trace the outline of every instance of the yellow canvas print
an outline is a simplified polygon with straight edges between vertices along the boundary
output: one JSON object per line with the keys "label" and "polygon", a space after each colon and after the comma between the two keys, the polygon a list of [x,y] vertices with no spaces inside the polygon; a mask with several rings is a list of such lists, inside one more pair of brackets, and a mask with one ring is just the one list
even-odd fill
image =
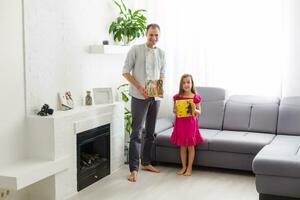
{"label": "yellow canvas print", "polygon": [[194,116],[195,114],[195,105],[193,101],[193,99],[188,99],[186,100],[176,100],[176,102],[175,102],[177,113],[176,111],[176,116],[180,118],[183,117],[187,117]]}
{"label": "yellow canvas print", "polygon": [[163,80],[149,80],[146,82],[146,86],[145,88],[147,93],[149,97],[163,97]]}

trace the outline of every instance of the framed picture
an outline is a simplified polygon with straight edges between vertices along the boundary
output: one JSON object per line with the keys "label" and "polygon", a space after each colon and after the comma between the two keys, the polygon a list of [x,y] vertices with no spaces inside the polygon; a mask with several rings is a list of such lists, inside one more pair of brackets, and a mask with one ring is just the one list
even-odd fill
{"label": "framed picture", "polygon": [[94,102],[95,105],[100,104],[108,104],[113,103],[113,97],[112,88],[93,88]]}
{"label": "framed picture", "polygon": [[61,92],[57,95],[59,95],[59,99],[60,105],[61,110],[69,110],[74,108],[74,102],[70,91],[64,91],[66,92]]}
{"label": "framed picture", "polygon": [[150,80],[146,81],[146,85],[145,88],[149,97],[159,97],[163,98],[163,80]]}

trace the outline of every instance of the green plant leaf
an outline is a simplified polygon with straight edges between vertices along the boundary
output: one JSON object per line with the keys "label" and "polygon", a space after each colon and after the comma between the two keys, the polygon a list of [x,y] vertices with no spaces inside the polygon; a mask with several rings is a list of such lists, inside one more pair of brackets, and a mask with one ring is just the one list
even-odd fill
{"label": "green plant leaf", "polygon": [[119,90],[121,89],[119,88],[130,86],[128,85],[130,84],[126,83],[121,85],[116,89]]}
{"label": "green plant leaf", "polygon": [[131,132],[131,126],[132,125],[128,124],[126,126],[126,132],[130,134]]}
{"label": "green plant leaf", "polygon": [[125,112],[132,114],[131,113],[128,108],[124,107],[126,108],[124,108]]}
{"label": "green plant leaf", "polygon": [[115,27],[115,23],[114,22],[110,25],[109,29],[109,33],[110,35],[113,31],[114,32]]}
{"label": "green plant leaf", "polygon": [[114,0],[114,3],[119,7],[120,13],[124,13],[121,6],[118,2]]}
{"label": "green plant leaf", "polygon": [[125,11],[127,10],[127,8],[124,3],[123,0],[121,0],[121,2]]}
{"label": "green plant leaf", "polygon": [[128,96],[123,92],[121,92],[122,96],[122,100],[125,102],[128,102],[129,100]]}
{"label": "green plant leaf", "polygon": [[134,11],[133,15],[137,15],[142,12],[146,12],[147,11],[143,9],[139,9],[139,10]]}

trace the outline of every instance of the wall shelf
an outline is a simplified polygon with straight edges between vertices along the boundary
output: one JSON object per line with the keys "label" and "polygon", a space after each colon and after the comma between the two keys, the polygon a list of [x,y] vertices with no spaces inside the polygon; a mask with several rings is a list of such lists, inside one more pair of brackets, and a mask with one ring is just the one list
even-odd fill
{"label": "wall shelf", "polygon": [[67,169],[69,165],[70,161],[70,157],[63,157],[53,161],[42,160],[40,159],[26,159],[15,162],[8,165],[0,168],[0,183],[1,188],[6,188],[10,189],[19,190],[23,188],[39,181],[50,176],[54,175]]}
{"label": "wall shelf", "polygon": [[93,54],[126,54],[129,50],[132,47],[130,46],[114,45],[92,45],[90,46],[89,47],[89,52]]}

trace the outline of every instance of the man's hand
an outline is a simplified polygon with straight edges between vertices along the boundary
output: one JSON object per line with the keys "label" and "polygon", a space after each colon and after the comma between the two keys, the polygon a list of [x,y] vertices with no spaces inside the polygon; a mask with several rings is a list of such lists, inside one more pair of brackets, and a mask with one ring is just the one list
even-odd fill
{"label": "man's hand", "polygon": [[124,73],[123,76],[135,87],[136,87],[139,92],[145,99],[149,98],[149,97],[146,92],[145,87],[142,85],[136,80],[134,78],[130,73]]}
{"label": "man's hand", "polygon": [[137,88],[140,93],[145,99],[149,98],[149,97],[144,87],[145,86],[139,85]]}

